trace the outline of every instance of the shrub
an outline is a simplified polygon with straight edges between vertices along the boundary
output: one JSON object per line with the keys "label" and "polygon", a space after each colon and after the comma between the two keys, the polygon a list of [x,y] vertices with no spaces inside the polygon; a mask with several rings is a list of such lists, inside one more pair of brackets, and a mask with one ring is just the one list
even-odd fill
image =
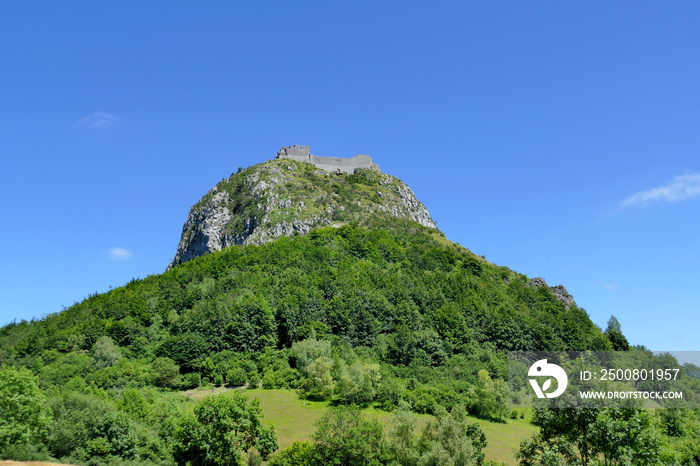
{"label": "shrub", "polygon": [[245,371],[242,367],[237,367],[228,371],[226,378],[227,385],[232,387],[245,385],[247,381],[247,375]]}
{"label": "shrub", "polygon": [[185,390],[192,389],[199,387],[201,383],[201,375],[198,373],[190,373],[184,375],[182,384],[181,388]]}
{"label": "shrub", "polygon": [[261,380],[261,378],[257,370],[253,370],[255,371],[250,371],[248,374],[249,388],[250,389],[258,388],[260,384]]}
{"label": "shrub", "polygon": [[155,360],[152,365],[152,375],[155,385],[166,388],[172,388],[180,385],[181,381],[178,365],[171,359],[166,357],[162,357]]}

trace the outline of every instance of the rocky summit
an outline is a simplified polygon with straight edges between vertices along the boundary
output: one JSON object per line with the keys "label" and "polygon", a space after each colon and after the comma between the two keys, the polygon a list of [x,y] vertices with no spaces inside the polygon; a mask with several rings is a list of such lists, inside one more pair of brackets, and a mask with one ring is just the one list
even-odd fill
{"label": "rocky summit", "polygon": [[[381,172],[368,156],[356,156],[348,159],[312,156],[308,151],[308,146],[292,146],[282,149],[274,159],[242,170],[221,181],[190,209],[175,256],[168,269],[202,255],[233,245],[259,245],[281,237],[307,233],[315,227],[332,226],[354,223],[367,226],[398,219],[408,220],[431,229],[437,228],[428,211],[408,186],[396,177]],[[355,167],[357,158],[361,157],[362,164]],[[292,158],[286,154],[303,154]]]}

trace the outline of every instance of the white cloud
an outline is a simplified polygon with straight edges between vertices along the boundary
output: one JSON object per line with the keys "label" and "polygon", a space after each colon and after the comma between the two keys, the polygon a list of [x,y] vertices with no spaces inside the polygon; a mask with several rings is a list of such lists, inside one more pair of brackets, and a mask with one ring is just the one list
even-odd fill
{"label": "white cloud", "polygon": [[606,290],[613,290],[618,288],[620,286],[616,283],[608,283],[603,285]]}
{"label": "white cloud", "polygon": [[115,116],[104,112],[96,112],[91,115],[81,119],[76,124],[77,126],[84,127],[92,129],[103,129],[113,125],[116,119]]}
{"label": "white cloud", "polygon": [[623,207],[636,206],[644,206],[650,203],[663,201],[674,202],[680,201],[691,198],[700,197],[700,174],[690,174],[675,177],[669,184],[657,187],[649,190],[636,193],[624,200],[622,204]]}
{"label": "white cloud", "polygon": [[131,251],[124,248],[116,247],[109,250],[108,253],[111,260],[116,261],[125,261],[131,259],[132,255]]}

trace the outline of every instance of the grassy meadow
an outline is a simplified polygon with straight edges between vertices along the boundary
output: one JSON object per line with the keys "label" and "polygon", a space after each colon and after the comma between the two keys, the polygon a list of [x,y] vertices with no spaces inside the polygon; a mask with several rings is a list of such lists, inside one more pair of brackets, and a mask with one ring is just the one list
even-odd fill
{"label": "grassy meadow", "polygon": [[[275,425],[281,450],[296,441],[311,440],[317,420],[321,418],[331,404],[329,401],[317,402],[300,399],[294,391],[286,389],[258,389],[254,390],[246,390],[245,394],[251,399],[258,398],[264,413],[263,423]],[[513,465],[517,464],[514,458],[514,452],[524,438],[528,438],[537,431],[537,428],[524,419],[510,420],[506,423],[491,422],[471,417],[471,422],[478,422],[487,437],[486,459]],[[222,393],[226,396],[235,390],[220,388],[191,390],[182,393],[187,397],[185,410],[192,410],[196,402],[213,393],[218,394]],[[363,411],[367,419],[378,420],[387,434],[391,421],[391,413],[371,407]],[[422,429],[433,417],[422,413],[418,418],[418,430]]]}

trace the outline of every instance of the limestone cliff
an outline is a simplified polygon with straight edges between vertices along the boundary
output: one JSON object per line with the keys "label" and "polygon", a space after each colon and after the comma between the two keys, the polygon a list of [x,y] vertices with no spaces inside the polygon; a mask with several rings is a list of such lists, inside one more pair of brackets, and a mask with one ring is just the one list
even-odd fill
{"label": "limestone cliff", "polygon": [[233,245],[261,244],[281,237],[307,233],[315,227],[337,225],[354,222],[364,225],[401,219],[409,220],[431,229],[438,230],[426,208],[417,199],[409,187],[397,178],[373,169],[357,169],[351,174],[333,174],[310,163],[286,159],[276,159],[250,167],[221,181],[191,208],[183,228],[181,238],[174,258],[168,269],[199,256]]}
{"label": "limestone cliff", "polygon": [[551,286],[553,287],[548,286],[544,279],[540,277],[536,277],[529,280],[526,286],[531,287],[539,288],[544,287],[549,290],[556,299],[562,303],[568,308],[570,306],[575,304],[573,297],[566,289],[563,285]]}

